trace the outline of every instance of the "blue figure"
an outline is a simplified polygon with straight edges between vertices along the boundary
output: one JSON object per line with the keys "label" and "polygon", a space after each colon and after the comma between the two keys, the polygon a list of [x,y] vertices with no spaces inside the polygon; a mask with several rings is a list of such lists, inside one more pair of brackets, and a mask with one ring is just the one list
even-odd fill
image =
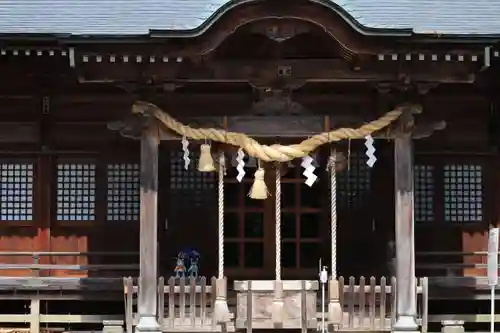
{"label": "blue figure", "polygon": [[199,266],[200,254],[195,250],[190,250],[189,255],[189,259],[190,265],[188,271],[187,271],[190,277],[192,277],[197,278],[199,273]]}
{"label": "blue figure", "polygon": [[185,277],[186,271],[186,269],[184,261],[186,257],[184,252],[179,252],[177,256],[177,258],[176,265],[174,271],[176,279],[177,278]]}
{"label": "blue figure", "polygon": [[[185,278],[187,274],[191,277],[197,278],[199,273],[199,268],[200,256],[199,252],[190,248],[186,248],[178,253],[176,265],[174,271],[176,278]],[[186,263],[189,263],[189,267],[190,268],[186,269]]]}

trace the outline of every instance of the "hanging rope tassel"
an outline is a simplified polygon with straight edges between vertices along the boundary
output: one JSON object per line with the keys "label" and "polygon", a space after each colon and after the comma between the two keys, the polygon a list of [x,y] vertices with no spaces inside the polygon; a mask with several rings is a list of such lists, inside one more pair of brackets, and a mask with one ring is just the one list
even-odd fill
{"label": "hanging rope tassel", "polygon": [[227,280],[224,276],[224,184],[225,162],[224,153],[220,151],[219,158],[218,187],[219,192],[218,199],[219,216],[218,223],[218,251],[219,255],[218,262],[218,276],[215,287],[216,297],[214,305],[213,319],[219,324],[227,323],[230,319],[230,315],[227,302]]}
{"label": "hanging rope tassel", "polygon": [[337,256],[336,252],[337,242],[337,213],[336,200],[337,184],[336,179],[337,157],[336,150],[331,153],[329,164],[330,172],[330,188],[331,210],[331,278],[329,282],[329,294],[328,317],[329,322],[336,328],[340,327],[342,316],[342,311],[339,299],[339,284],[337,278]]}
{"label": "hanging rope tassel", "polygon": [[284,320],[284,311],[283,290],[283,286],[281,278],[281,173],[280,166],[278,163],[276,166],[276,187],[275,200],[276,208],[275,206],[276,217],[275,215],[276,222],[275,239],[276,249],[276,253],[275,272],[276,276],[275,285],[275,297],[273,301],[272,308],[272,319],[275,324],[282,324]]}
{"label": "hanging rope tassel", "polygon": [[198,171],[203,172],[212,172],[216,170],[215,168],[213,159],[211,153],[211,146],[208,144],[202,144],[200,148],[200,156],[199,160]]}
{"label": "hanging rope tassel", "polygon": [[254,175],[254,181],[249,193],[249,197],[253,199],[261,200],[265,200],[268,196],[268,192],[267,187],[264,180],[265,172],[263,168],[261,166],[259,160],[259,165],[257,170]]}

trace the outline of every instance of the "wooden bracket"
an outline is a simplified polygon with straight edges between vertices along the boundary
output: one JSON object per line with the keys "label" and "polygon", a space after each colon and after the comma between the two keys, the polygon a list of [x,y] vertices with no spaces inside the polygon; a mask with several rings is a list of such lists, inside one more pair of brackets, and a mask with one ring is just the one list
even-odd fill
{"label": "wooden bracket", "polygon": [[[156,121],[146,114],[144,115],[130,115],[125,118],[121,120],[110,122],[107,124],[107,128],[114,131],[118,131],[123,137],[129,138],[137,140],[141,138],[143,131],[153,126],[158,127],[155,122]],[[155,136],[159,136],[156,133]]]}
{"label": "wooden bracket", "polygon": [[420,139],[429,137],[436,131],[446,129],[446,122],[444,121],[423,122],[418,124],[415,123],[415,114],[422,114],[422,107],[418,105],[409,105],[403,107],[404,109],[403,113],[400,118],[396,121],[394,125],[388,127],[387,129],[374,133],[373,137],[380,139],[395,139],[401,136],[409,136],[413,139]]}

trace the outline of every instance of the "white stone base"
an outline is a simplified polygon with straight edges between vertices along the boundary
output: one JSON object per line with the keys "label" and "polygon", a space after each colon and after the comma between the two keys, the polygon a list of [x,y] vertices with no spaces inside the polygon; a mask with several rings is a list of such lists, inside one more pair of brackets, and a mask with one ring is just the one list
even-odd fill
{"label": "white stone base", "polygon": [[157,333],[161,333],[161,328],[156,319],[154,316],[141,316],[135,330],[137,332]]}
{"label": "white stone base", "polygon": [[[289,329],[317,329],[317,291],[319,287],[318,281],[286,280],[281,280],[283,291],[282,297],[283,301],[282,313],[277,316],[273,317],[273,311],[277,311],[274,306],[276,298],[276,280],[253,280],[251,281],[235,281],[234,288],[237,292],[237,309],[235,325],[237,329],[245,329],[247,326],[247,320],[251,320],[253,329],[272,329],[276,328]],[[305,301],[305,308],[302,307],[302,301]],[[247,309],[250,303],[251,309]],[[279,323],[276,322],[279,317]]]}
{"label": "white stone base", "polygon": [[416,322],[415,318],[412,316],[400,316],[397,320],[395,324],[393,326],[391,332],[398,333],[402,333],[404,332],[409,333],[420,332],[419,327]]}
{"label": "white stone base", "polygon": [[464,327],[464,321],[456,320],[446,320],[442,321],[442,327],[441,332],[444,333],[463,333],[465,332]]}

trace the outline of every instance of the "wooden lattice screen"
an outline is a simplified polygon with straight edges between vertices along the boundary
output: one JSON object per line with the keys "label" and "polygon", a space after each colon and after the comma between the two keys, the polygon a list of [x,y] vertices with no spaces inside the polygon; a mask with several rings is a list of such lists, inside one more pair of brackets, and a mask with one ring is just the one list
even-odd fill
{"label": "wooden lattice screen", "polygon": [[416,164],[414,172],[415,188],[415,222],[431,222],[435,221],[453,223],[457,223],[480,222],[484,220],[484,209],[483,205],[484,195],[484,189],[483,168],[481,164],[466,163],[440,164],[427,163],[423,164]]}
{"label": "wooden lattice screen", "polygon": [[0,220],[5,221],[33,221],[33,205],[34,167],[32,163],[2,163],[0,167],[1,180],[0,185]]}
{"label": "wooden lattice screen", "polygon": [[444,213],[445,221],[456,222],[477,222],[483,220],[483,188],[482,169],[481,165],[469,164],[444,165],[443,175],[444,191]]}
{"label": "wooden lattice screen", "polygon": [[57,221],[94,221],[96,218],[96,165],[93,163],[57,163],[57,196],[56,200],[57,212]]}
{"label": "wooden lattice screen", "polygon": [[140,207],[140,201],[139,164],[135,163],[123,163],[119,164],[107,164],[107,221],[136,221],[139,219]]}
{"label": "wooden lattice screen", "polygon": [[414,182],[415,184],[414,193],[415,220],[418,222],[432,222],[434,219],[434,200],[435,186],[434,182],[435,172],[435,168],[433,165],[421,164],[416,164],[414,168]]}
{"label": "wooden lattice screen", "polygon": [[343,171],[338,173],[337,180],[337,186],[338,190],[337,197],[337,203],[341,208],[350,209],[358,209],[362,207],[365,202],[366,195],[369,194],[371,187],[371,171],[366,162],[366,156],[360,152],[353,152],[349,157],[348,166]]}
{"label": "wooden lattice screen", "polygon": [[170,179],[169,198],[173,208],[178,209],[183,209],[195,207],[200,207],[206,205],[215,205],[217,199],[216,192],[216,179],[217,173],[213,172],[207,173],[202,173],[197,170],[197,165],[199,157],[199,148],[193,145],[190,149],[190,156],[191,162],[187,171],[184,167],[183,152],[180,150],[174,150],[170,151],[169,161],[170,167]]}

